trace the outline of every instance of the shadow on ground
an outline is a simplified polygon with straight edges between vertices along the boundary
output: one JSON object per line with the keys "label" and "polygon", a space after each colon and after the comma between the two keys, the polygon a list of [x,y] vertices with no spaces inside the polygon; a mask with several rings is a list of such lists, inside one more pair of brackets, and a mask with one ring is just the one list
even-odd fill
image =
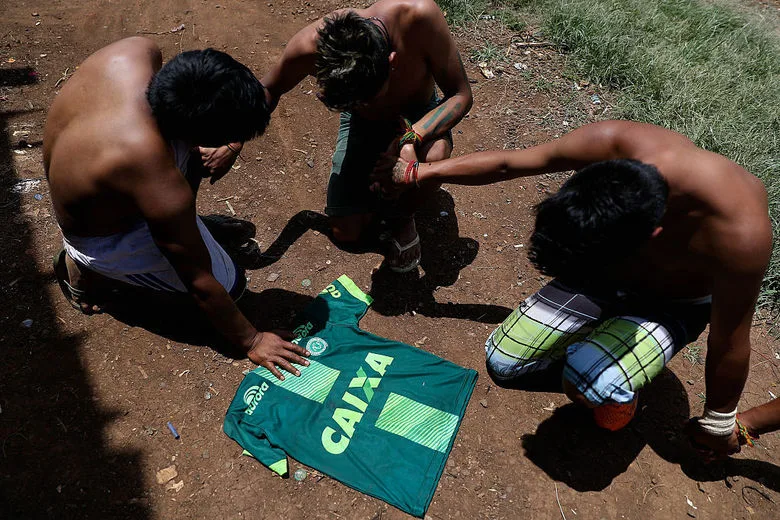
{"label": "shadow on ground", "polygon": [[[9,190],[19,179],[13,166],[9,127],[13,118],[26,112],[0,112],[0,188],[3,192],[0,208],[0,220],[7,224],[0,235],[0,246],[4,252],[0,259],[0,284],[5,295],[0,343],[3,347],[0,365],[0,518],[126,518],[143,519],[151,517],[144,498],[139,452],[113,449],[105,444],[104,429],[120,412],[101,408],[96,402],[79,352],[84,342],[84,336],[63,334],[47,290],[54,284],[51,274],[37,272],[29,221],[21,213],[22,196]],[[37,77],[30,68],[0,70],[0,85],[10,87],[35,83]],[[27,319],[33,320],[29,328],[20,324]]]}
{"label": "shadow on ground", "polygon": [[[780,468],[768,462],[733,458],[707,465],[702,463],[690,445],[683,429],[690,416],[687,394],[680,380],[667,367],[655,380],[641,391],[638,412],[635,419],[625,428],[614,433],[595,426],[590,410],[571,404],[558,408],[551,417],[541,423],[534,434],[522,436],[522,445],[528,458],[553,479],[564,483],[578,491],[601,491],[610,485],[615,477],[624,472],[647,444],[663,459],[679,466],[688,477],[697,481],[723,481],[728,476],[741,476],[759,482],[776,491],[780,490]],[[560,375],[550,371],[548,377],[558,382],[538,380],[537,384],[547,384],[547,391],[557,386],[560,390]],[[524,385],[525,390],[535,389]]]}
{"label": "shadow on ground", "polygon": [[[422,248],[421,264],[422,276],[417,270],[404,274],[395,273],[383,267],[372,274],[372,286],[370,293],[374,300],[373,309],[383,315],[394,316],[414,311],[430,317],[447,317],[487,323],[499,323],[511,313],[511,309],[496,305],[443,303],[436,302],[434,293],[437,288],[452,285],[457,281],[460,271],[474,261],[479,249],[479,243],[471,238],[460,237],[454,202],[450,194],[444,190],[439,190],[427,206],[418,211],[416,219]],[[330,235],[326,215],[306,210],[298,213],[291,218],[279,236],[249,269],[259,269],[275,262],[308,230],[318,231],[326,236]],[[384,231],[378,223],[365,233],[368,239],[356,244],[344,244],[333,242],[335,246],[350,253],[381,252],[384,247],[377,237]]]}
{"label": "shadow on ground", "polygon": [[374,310],[386,316],[395,316],[413,311],[431,317],[443,317],[461,319],[485,323],[501,323],[513,310],[502,306],[482,304],[440,303],[436,301],[435,292],[439,287],[451,286],[457,282],[460,271],[474,261],[479,251],[479,242],[470,238],[460,237],[454,200],[446,190],[440,189],[424,208],[417,211],[416,220],[422,251],[420,265],[422,277],[417,270],[404,274],[395,273],[385,268],[378,269],[372,276],[371,294],[375,299]]}
{"label": "shadow on ground", "polygon": [[[245,358],[246,354],[237,350],[219,335],[205,318],[190,300],[189,295],[182,295],[176,303],[158,300],[148,297],[143,301],[134,298],[133,302],[112,306],[107,312],[113,317],[129,326],[140,327],[165,338],[177,342],[209,347],[225,356],[237,359]],[[291,330],[296,316],[312,301],[313,297],[281,289],[273,288],[257,293],[246,290],[237,305],[250,322],[260,331],[279,330]],[[159,294],[153,296],[160,298]]]}

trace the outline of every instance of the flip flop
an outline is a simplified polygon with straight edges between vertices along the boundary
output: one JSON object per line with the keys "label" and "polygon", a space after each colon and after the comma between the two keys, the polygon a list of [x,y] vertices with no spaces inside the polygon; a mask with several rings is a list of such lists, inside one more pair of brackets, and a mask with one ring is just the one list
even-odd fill
{"label": "flip flop", "polygon": [[85,298],[87,294],[85,290],[78,289],[70,285],[65,260],[66,251],[62,248],[53,259],[53,270],[59,286],[65,298],[73,308],[85,315],[94,314],[99,314],[103,312],[101,304],[89,304],[92,306],[98,306],[98,310],[87,313],[80,305],[79,300]]}
{"label": "flip flop", "polygon": [[[421,252],[418,252],[417,256],[410,262],[403,266],[395,266],[389,265],[390,270],[396,273],[407,273],[417,268],[420,263],[421,256]],[[408,250],[420,244],[419,234],[417,234],[414,239],[405,245],[402,246],[395,238],[391,238],[392,245],[397,249],[399,256]]]}

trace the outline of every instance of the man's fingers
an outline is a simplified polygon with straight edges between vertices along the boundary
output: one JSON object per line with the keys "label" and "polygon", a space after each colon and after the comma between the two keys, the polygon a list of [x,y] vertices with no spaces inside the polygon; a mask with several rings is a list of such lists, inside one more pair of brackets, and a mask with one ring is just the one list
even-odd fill
{"label": "man's fingers", "polygon": [[283,381],[285,378],[283,374],[278,370],[275,364],[271,361],[267,361],[262,364],[262,366],[263,366],[269,370],[276,378]]}
{"label": "man's fingers", "polygon": [[282,357],[278,357],[275,362],[278,366],[290,373],[296,376],[300,376],[300,371],[296,368],[288,361]]}
{"label": "man's fingers", "polygon": [[290,342],[286,342],[284,345],[285,351],[307,357],[310,356],[310,352],[304,348],[300,346]]}
{"label": "man's fingers", "polygon": [[304,366],[309,366],[310,362],[306,359],[291,351],[285,351],[280,355],[288,360],[294,363]]}

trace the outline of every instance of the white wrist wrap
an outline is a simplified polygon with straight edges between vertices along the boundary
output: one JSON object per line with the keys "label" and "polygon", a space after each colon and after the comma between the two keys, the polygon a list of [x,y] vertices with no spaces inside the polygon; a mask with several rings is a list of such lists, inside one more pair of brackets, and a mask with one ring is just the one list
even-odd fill
{"label": "white wrist wrap", "polygon": [[698,418],[698,423],[701,428],[708,433],[715,436],[722,436],[731,435],[735,429],[737,411],[736,407],[732,412],[723,413],[711,410],[705,407],[702,417]]}

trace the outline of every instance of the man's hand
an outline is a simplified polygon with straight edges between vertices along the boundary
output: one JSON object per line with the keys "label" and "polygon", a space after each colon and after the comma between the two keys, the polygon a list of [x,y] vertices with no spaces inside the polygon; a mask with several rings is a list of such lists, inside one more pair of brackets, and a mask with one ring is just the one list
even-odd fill
{"label": "man's hand", "polygon": [[685,430],[689,437],[690,442],[701,458],[707,463],[715,461],[740,452],[741,448],[736,430],[729,435],[715,436],[705,431],[699,426],[697,418],[693,418],[686,426]]}
{"label": "man's hand", "polygon": [[[266,368],[281,380],[286,379],[279,369],[279,367],[296,376],[300,376],[300,371],[293,366],[292,362],[304,366],[308,366],[310,362],[301,356],[310,356],[309,352],[301,347],[283,339],[280,335],[270,332],[258,332],[253,339],[252,346],[247,354],[249,359],[260,366]],[[284,336],[291,337],[290,333],[279,332]]]}
{"label": "man's hand", "polygon": [[400,157],[386,153],[381,155],[370,177],[372,182],[371,191],[380,191],[386,195],[397,196],[410,186],[405,181],[405,172],[410,162]]}
{"label": "man's hand", "polygon": [[209,173],[210,183],[213,184],[229,172],[243,146],[241,143],[231,143],[230,145],[226,145],[216,148],[198,147],[203,164]]}

